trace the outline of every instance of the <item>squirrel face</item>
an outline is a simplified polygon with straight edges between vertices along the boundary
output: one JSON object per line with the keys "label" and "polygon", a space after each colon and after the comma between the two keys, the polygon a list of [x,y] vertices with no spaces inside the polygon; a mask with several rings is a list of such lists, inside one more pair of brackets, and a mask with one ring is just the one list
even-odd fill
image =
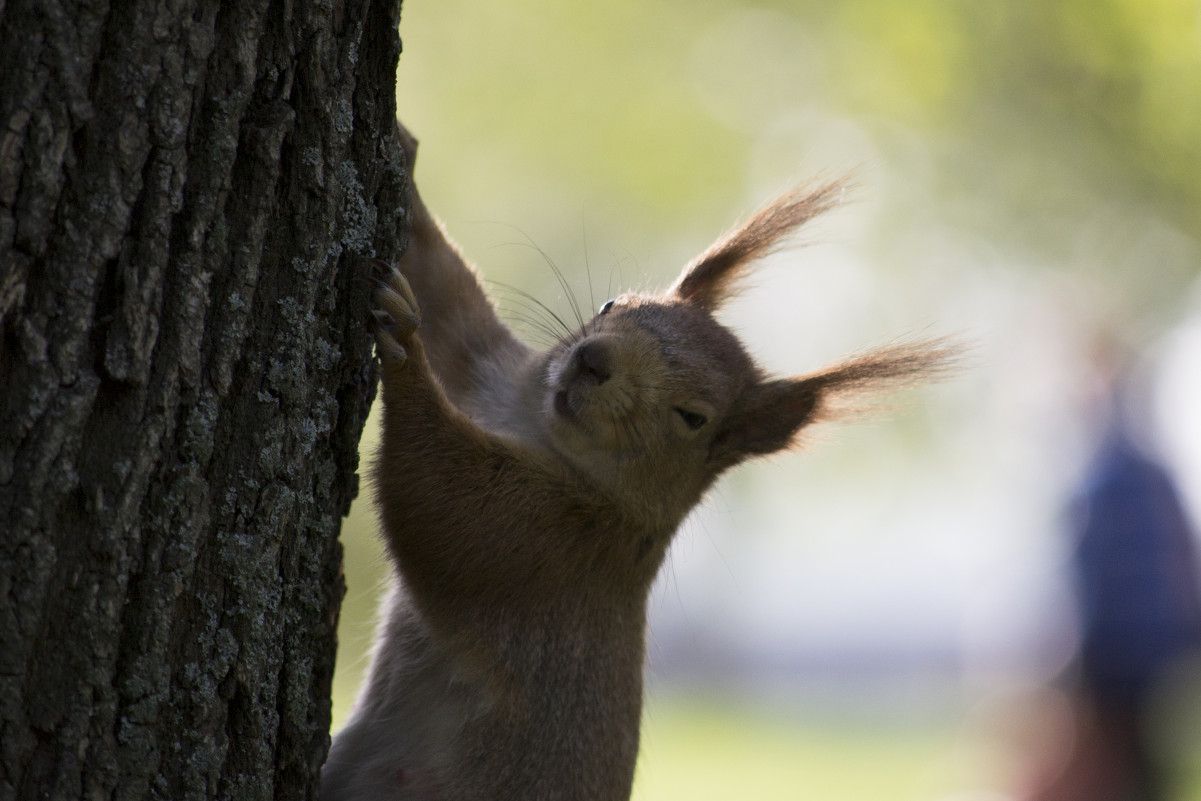
{"label": "squirrel face", "polygon": [[734,227],[685,268],[673,286],[658,296],[624,295],[605,304],[596,316],[545,354],[538,393],[546,439],[557,456],[580,471],[640,520],[673,529],[721,472],[739,462],[789,448],[802,428],[854,405],[854,399],[938,373],[949,365],[956,349],[941,342],[912,342],[879,349],[805,375],[770,380],[745,351],[738,339],[712,316],[732,294],[751,263],[771,251],[799,225],[835,203],[842,190],[838,182],[814,190],[799,189],[762,208],[747,221]]}
{"label": "squirrel face", "polygon": [[722,468],[711,457],[711,448],[726,416],[745,390],[761,375],[734,335],[714,321],[706,310],[679,297],[626,295],[610,301],[572,337],[554,346],[546,357],[542,409],[552,448],[572,465],[624,499],[653,503],[665,511],[678,506],[689,508]]}

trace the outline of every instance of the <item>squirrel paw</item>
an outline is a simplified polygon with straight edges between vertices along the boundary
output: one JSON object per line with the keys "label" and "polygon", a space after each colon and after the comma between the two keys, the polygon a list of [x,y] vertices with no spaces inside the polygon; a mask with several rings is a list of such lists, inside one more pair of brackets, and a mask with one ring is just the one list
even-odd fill
{"label": "squirrel paw", "polygon": [[386,272],[380,279],[374,298],[379,308],[373,312],[376,323],[375,332],[377,350],[384,361],[400,367],[408,359],[404,346],[415,333],[420,323],[419,308],[408,282],[398,270],[388,267]]}

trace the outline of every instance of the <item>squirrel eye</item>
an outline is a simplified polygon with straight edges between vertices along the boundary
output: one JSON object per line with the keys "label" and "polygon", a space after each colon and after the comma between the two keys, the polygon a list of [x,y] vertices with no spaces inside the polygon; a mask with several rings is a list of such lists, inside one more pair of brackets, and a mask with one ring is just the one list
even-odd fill
{"label": "squirrel eye", "polygon": [[707,422],[707,418],[702,415],[676,406],[675,410],[690,430],[698,430]]}
{"label": "squirrel eye", "polygon": [[600,308],[598,313],[603,315],[610,311],[614,304],[616,300],[610,299],[603,304]]}

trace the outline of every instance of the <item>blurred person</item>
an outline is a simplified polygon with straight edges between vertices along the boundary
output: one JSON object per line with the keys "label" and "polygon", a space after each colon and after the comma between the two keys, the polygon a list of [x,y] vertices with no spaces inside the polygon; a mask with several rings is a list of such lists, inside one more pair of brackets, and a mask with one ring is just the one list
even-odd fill
{"label": "blurred person", "polygon": [[1172,475],[1139,441],[1138,407],[1130,401],[1131,393],[1112,390],[1120,382],[1108,379],[1102,436],[1070,506],[1069,522],[1074,539],[1071,558],[1079,609],[1080,641],[1078,652],[1064,679],[1071,709],[1071,729],[1066,759],[1044,771],[1021,796],[1028,801],[1158,801],[1171,797],[1169,783],[1150,737],[1154,722],[1151,709],[1157,690],[1182,661],[1201,646],[1201,610],[1194,536]]}

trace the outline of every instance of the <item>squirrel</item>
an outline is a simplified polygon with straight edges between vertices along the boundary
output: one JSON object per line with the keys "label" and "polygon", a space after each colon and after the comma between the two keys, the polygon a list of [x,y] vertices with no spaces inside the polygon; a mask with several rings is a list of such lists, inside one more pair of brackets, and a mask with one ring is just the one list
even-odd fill
{"label": "squirrel", "polygon": [[712,317],[750,267],[801,225],[837,202],[843,186],[837,181],[784,194],[723,235],[659,295],[623,294],[605,303],[591,319],[541,353],[522,343],[500,319],[475,273],[424,205],[411,179],[417,141],[401,127],[412,200],[410,243],[394,269],[377,270],[375,337],[381,364],[383,433],[371,475],[383,536],[398,579],[386,600],[371,665],[349,720],[334,738],[321,777],[320,799],[580,799],[616,801],[630,796],[639,740],[648,595],[676,528],[723,471],[745,460],[787,449],[805,426],[834,415],[848,400],[924,379],[946,368],[955,348],[939,340],[888,346],[802,376],[770,379],[733,335]]}

